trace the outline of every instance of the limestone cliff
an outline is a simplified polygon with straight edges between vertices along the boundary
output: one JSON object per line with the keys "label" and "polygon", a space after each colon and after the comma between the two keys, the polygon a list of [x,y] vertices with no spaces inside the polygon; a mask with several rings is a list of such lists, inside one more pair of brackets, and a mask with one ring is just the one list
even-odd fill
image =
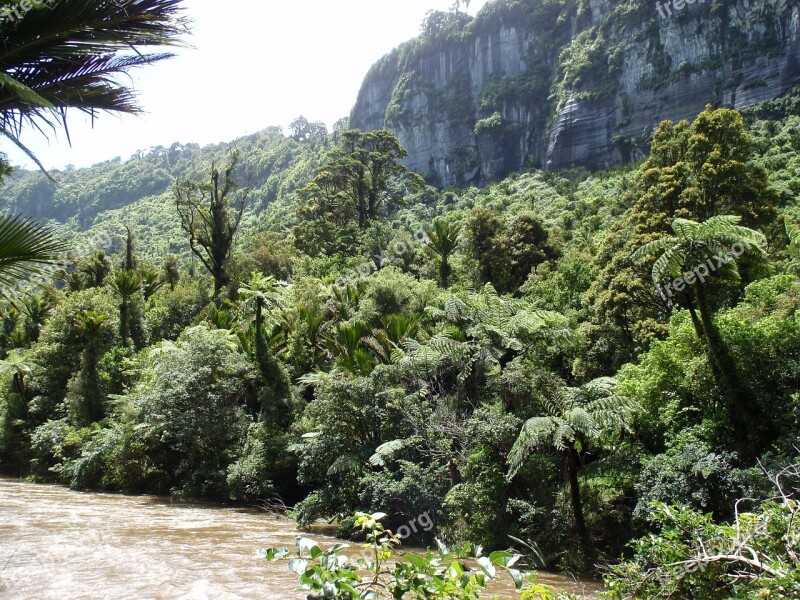
{"label": "limestone cliff", "polygon": [[475,18],[434,12],[423,25],[423,33],[380,60],[368,73],[351,116],[351,126],[363,129],[390,128],[409,151],[407,166],[444,186],[491,182],[527,165],[560,169],[575,166],[601,168],[636,159],[646,153],[648,136],[661,119],[693,118],[707,104],[742,108],[781,95],[800,81],[800,7],[797,0],[678,0],[666,4],[649,0],[493,0]]}

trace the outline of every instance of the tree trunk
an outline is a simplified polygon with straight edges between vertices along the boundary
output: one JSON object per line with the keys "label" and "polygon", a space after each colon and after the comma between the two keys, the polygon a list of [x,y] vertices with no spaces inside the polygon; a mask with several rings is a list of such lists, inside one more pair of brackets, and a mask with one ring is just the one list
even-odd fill
{"label": "tree trunk", "polygon": [[[695,309],[692,296],[687,290],[685,295],[688,308],[695,331],[704,349],[715,381],[720,382],[723,376],[718,364],[716,355],[710,349],[707,336],[704,327],[703,322]],[[698,285],[702,285],[700,282]]]}
{"label": "tree trunk", "polygon": [[452,269],[449,264],[447,256],[443,256],[442,261],[440,267],[440,275],[442,288],[446,290],[449,288],[449,277]]}
{"label": "tree trunk", "polygon": [[120,307],[120,332],[121,342],[123,347],[129,347],[130,330],[129,323],[129,308],[127,299],[123,297]]}
{"label": "tree trunk", "polygon": [[98,358],[94,348],[87,348],[84,352],[83,362],[85,371],[84,374],[84,387],[83,391],[86,404],[86,413],[88,417],[89,423],[97,422],[103,419],[104,413],[99,383],[98,368]]}
{"label": "tree trunk", "polygon": [[736,430],[743,435],[742,440],[746,439],[751,425],[752,411],[756,406],[754,397],[751,390],[740,378],[736,364],[713,321],[705,287],[702,283],[698,283],[694,288],[710,361],[716,364],[716,380],[727,396]]}
{"label": "tree trunk", "polygon": [[578,453],[573,446],[567,450],[567,467],[571,498],[571,502],[576,531],[579,539],[584,561],[588,561],[590,553],[591,543],[584,516],[578,477],[578,473],[580,466],[580,458]]}

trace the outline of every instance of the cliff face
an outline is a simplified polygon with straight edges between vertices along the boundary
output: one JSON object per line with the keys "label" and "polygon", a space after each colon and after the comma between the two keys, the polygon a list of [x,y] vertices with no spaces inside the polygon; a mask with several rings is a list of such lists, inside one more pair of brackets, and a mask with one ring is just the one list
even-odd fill
{"label": "cliff face", "polygon": [[386,128],[394,132],[409,151],[407,166],[444,186],[489,182],[527,165],[558,169],[576,166],[600,168],[640,158],[646,153],[648,136],[661,120],[692,118],[708,104],[741,108],[782,95],[800,81],[800,7],[797,0],[673,1],[675,5],[646,0],[494,0],[473,19],[438,13],[425,22],[423,34],[380,60],[367,75],[351,116],[351,125],[364,130]]}

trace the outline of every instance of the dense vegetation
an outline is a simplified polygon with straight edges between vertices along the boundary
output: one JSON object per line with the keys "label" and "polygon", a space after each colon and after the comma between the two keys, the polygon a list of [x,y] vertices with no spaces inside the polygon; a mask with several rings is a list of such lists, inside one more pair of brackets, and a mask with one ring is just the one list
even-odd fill
{"label": "dense vegetation", "polygon": [[[334,598],[475,598],[499,571],[508,572],[526,599],[551,595],[519,567],[543,566],[605,574],[609,597],[767,598],[800,596],[798,423],[800,396],[800,122],[797,93],[740,112],[708,108],[692,122],[660,124],[643,163],[607,173],[521,173],[484,189],[437,190],[402,165],[407,152],[390,131],[362,131],[296,119],[288,137],[277,127],[228,145],[155,148],[131,158],[59,173],[11,173],[0,155],[1,208],[50,222],[51,228],[4,214],[0,222],[0,466],[1,472],[70,486],[286,506],[302,527],[322,518],[336,519],[343,537],[365,537],[369,555],[358,561],[302,538],[289,565],[308,591]],[[0,133],[18,144],[22,126],[56,123],[67,109],[136,112],[134,98],[110,74],[167,57],[138,52],[125,59],[119,51],[174,42],[181,28],[177,0],[130,0],[111,4],[69,0],[50,9],[38,2],[4,26]],[[489,83],[481,100],[481,132],[502,126],[501,106],[509,100],[538,97],[558,79],[565,86],[550,101],[563,103],[567,89],[593,97],[611,93],[602,69],[618,52],[602,42],[603,25],[559,54],[557,67]],[[452,14],[430,12],[419,39],[388,58],[397,61],[502,21],[523,16],[542,29],[549,65],[567,31],[566,14],[586,14],[582,3],[499,3],[470,21],[456,3]],[[389,121],[404,121],[403,102],[416,83],[409,78],[398,85]],[[439,547],[437,552],[395,556],[396,545],[408,538]],[[623,26],[644,5],[639,1],[613,8]],[[72,249],[56,268],[45,268],[62,248],[53,231]],[[268,549],[265,558],[286,558],[288,550]],[[436,110],[457,112],[459,103],[443,102]]]}
{"label": "dense vegetation", "polygon": [[431,515],[433,527],[412,532],[421,542],[478,543],[491,550],[508,548],[512,536],[537,549],[548,567],[590,569],[628,557],[608,574],[614,593],[707,598],[797,593],[796,458],[800,380],[800,208],[800,119],[790,98],[757,107],[744,117],[733,110],[706,110],[692,123],[663,123],[654,134],[650,156],[641,164],[607,173],[523,173],[484,189],[435,190],[398,164],[405,152],[389,132],[325,131],[301,118],[288,138],[276,129],[238,141],[235,148],[172,147],[82,170],[54,173],[58,184],[32,173],[15,173],[2,185],[3,206],[63,223],[77,255],[49,284],[4,300],[0,325],[0,456],[3,472],[82,488],[158,493],[241,502],[286,502],[301,525],[338,515],[343,536],[359,534],[354,513],[386,512],[385,527],[396,532],[422,515]]}

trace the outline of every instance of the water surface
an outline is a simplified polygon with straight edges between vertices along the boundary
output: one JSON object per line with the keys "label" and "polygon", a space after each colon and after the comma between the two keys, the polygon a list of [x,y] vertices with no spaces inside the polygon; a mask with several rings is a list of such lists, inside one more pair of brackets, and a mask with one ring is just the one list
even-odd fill
{"label": "water surface", "polygon": [[[61,487],[28,484],[0,478],[0,597],[24,600],[132,599],[230,600],[245,599],[276,600],[304,600],[307,594],[297,591],[296,576],[288,570],[285,562],[269,563],[255,556],[258,548],[279,546],[293,547],[297,529],[291,520],[250,509],[191,503],[175,503],[163,498],[74,492]],[[539,580],[560,590],[578,592],[596,590],[596,586],[579,583],[561,576],[542,574]],[[505,600],[519,597],[503,586],[492,590]],[[325,545],[333,539],[311,535]]]}

